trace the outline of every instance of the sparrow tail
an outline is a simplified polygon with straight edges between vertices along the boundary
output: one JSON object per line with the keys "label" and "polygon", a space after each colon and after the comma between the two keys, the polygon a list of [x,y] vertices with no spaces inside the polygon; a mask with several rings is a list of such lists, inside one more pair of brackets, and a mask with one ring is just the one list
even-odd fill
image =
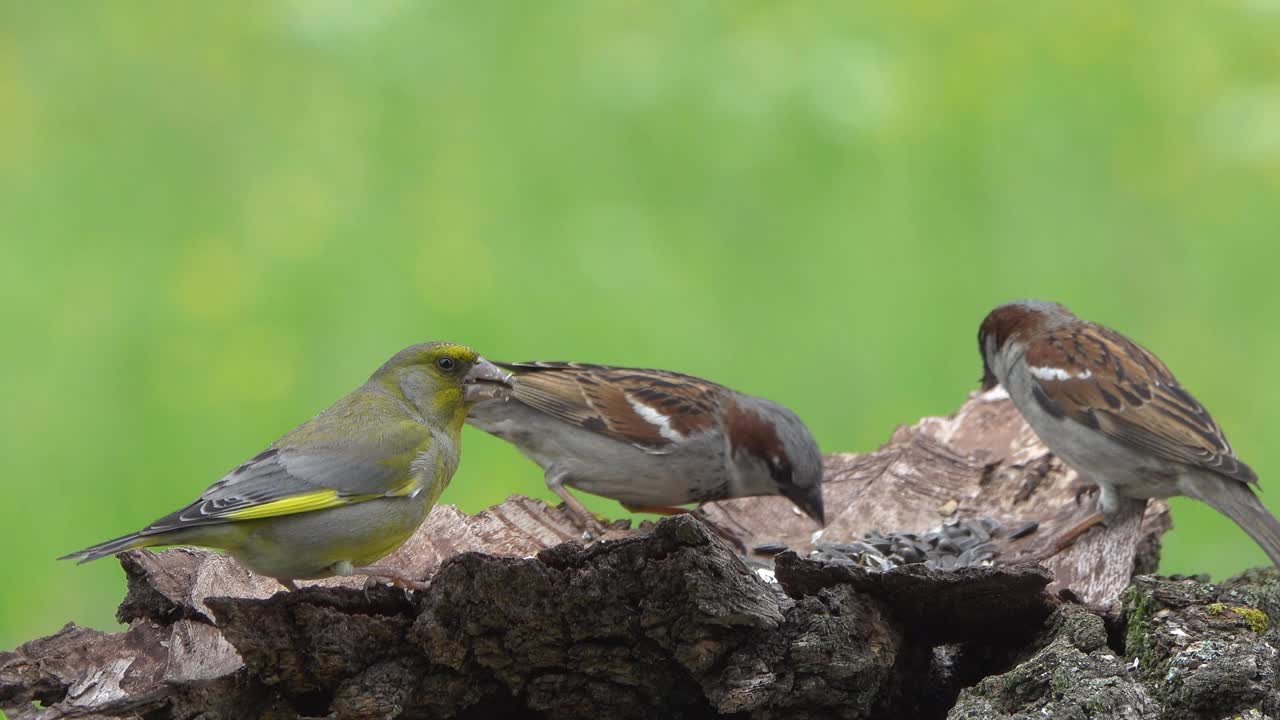
{"label": "sparrow tail", "polygon": [[1266,553],[1274,565],[1280,568],[1280,522],[1266,508],[1248,485],[1237,480],[1206,473],[1190,477],[1184,477],[1181,484],[1186,494],[1203,501],[1230,518],[1246,532]]}

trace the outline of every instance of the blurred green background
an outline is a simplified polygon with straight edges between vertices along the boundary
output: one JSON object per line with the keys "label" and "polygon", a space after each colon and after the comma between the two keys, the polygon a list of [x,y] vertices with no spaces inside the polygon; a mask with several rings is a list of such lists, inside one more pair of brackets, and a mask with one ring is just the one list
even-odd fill
{"label": "blurred green background", "polygon": [[[54,630],[68,619],[108,628],[125,584],[115,561],[77,567],[54,557],[135,528],[186,503],[221,474],[353,388],[402,345],[433,338],[465,342],[498,359],[567,359],[656,366],[699,374],[788,403],[807,419],[826,451],[875,449],[899,423],[956,409],[980,376],[975,329],[990,306],[1024,295],[1056,299],[1153,347],[1215,414],[1280,510],[1280,453],[1270,409],[1279,406],[1276,264],[1280,257],[1280,5],[1272,0],[1208,3],[960,3],[926,0],[881,3],[446,2],[293,0],[255,3],[0,3],[0,305],[5,311],[0,377],[5,589],[0,595],[0,649]],[[1226,575],[1266,559],[1230,522],[1189,501],[1176,501],[1163,570]],[[538,469],[499,441],[468,429],[464,462],[444,500],[474,511],[516,492],[549,498]],[[614,502],[585,498],[597,510],[620,513]]]}

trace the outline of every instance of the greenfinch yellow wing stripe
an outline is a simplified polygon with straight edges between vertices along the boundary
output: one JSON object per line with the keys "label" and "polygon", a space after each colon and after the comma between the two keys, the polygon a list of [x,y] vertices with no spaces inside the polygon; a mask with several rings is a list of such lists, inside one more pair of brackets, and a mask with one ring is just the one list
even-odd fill
{"label": "greenfinch yellow wing stripe", "polygon": [[250,520],[326,509],[362,501],[376,496],[372,495],[345,496],[332,489],[326,489],[287,497],[263,503],[239,510],[229,512],[221,515],[222,518],[233,520]]}

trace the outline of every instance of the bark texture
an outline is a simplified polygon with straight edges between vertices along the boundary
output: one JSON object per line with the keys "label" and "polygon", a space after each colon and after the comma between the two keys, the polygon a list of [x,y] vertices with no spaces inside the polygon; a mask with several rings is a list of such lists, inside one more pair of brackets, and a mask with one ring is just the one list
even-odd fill
{"label": "bark texture", "polygon": [[[582,530],[564,510],[518,496],[473,517],[443,505],[388,562],[431,580],[428,590],[411,593],[345,578],[319,581],[291,594],[220,555],[201,550],[134,551],[120,556],[130,587],[117,615],[128,629],[110,634],[73,625],[0,655],[0,705],[10,718],[112,717],[175,718],[711,718],[1035,718],[1050,717],[1209,718],[1275,716],[1280,706],[1280,655],[1271,618],[1280,610],[1280,586],[1272,572],[1251,573],[1223,585],[1133,575],[1154,569],[1169,510],[1160,502],[1088,533],[1063,554],[1050,554],[1061,532],[1092,511],[1093,495],[1041,447],[998,393],[973,398],[954,415],[900,428],[878,452],[828,456],[826,500],[832,523],[820,533],[781,498],[754,498],[707,506],[701,517],[679,516],[633,529],[616,522],[603,539],[584,544]],[[925,531],[950,518],[994,517],[1006,528],[1037,522],[1037,530],[1017,539],[999,535],[997,564],[944,571],[909,564],[882,572],[808,558],[814,542],[855,540],[870,529]],[[745,557],[736,550],[768,544],[790,548],[775,557]]]}
{"label": "bark texture", "polygon": [[1096,511],[1096,489],[1050,453],[1021,418],[1001,388],[974,397],[950,417],[928,417],[913,425],[898,428],[884,447],[866,454],[837,453],[825,457],[824,497],[830,522],[821,532],[783,497],[746,498],[707,505],[709,519],[734,531],[747,547],[781,543],[803,554],[813,549],[815,542],[855,539],[872,530],[927,530],[949,519],[991,517],[1008,530],[1036,522],[1037,530],[1015,540],[998,534],[994,541],[1000,551],[999,561],[1040,560],[1054,575],[1051,592],[1067,589],[1082,601],[1097,606],[1113,605],[1133,574],[1154,572],[1158,564],[1159,536],[1172,526],[1166,502],[1132,503],[1105,529],[1091,530],[1062,552],[1053,552],[1063,534]]}

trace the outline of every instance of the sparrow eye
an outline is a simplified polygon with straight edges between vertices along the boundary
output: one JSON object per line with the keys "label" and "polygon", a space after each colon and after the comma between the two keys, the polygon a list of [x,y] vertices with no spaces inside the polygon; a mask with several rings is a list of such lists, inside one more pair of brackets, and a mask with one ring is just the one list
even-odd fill
{"label": "sparrow eye", "polygon": [[456,361],[449,357],[441,357],[436,360],[436,366],[443,371],[450,372],[456,368]]}

